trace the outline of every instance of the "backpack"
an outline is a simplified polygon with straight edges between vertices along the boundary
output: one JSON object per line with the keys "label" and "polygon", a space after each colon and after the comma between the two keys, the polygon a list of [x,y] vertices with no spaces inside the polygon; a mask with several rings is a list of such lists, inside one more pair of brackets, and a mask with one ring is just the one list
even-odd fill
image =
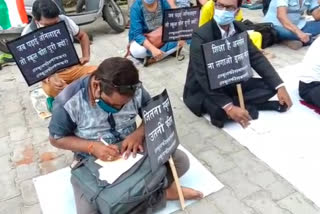
{"label": "backpack", "polygon": [[102,214],[149,214],[160,208],[165,207],[166,202],[165,197],[165,188],[168,186],[166,177],[167,169],[163,164],[156,172],[152,173],[150,163],[150,159],[146,154],[144,157],[140,160],[131,168],[117,179],[114,183],[110,184],[99,179],[99,168],[102,167],[95,162],[95,157],[89,157],[81,161],[72,169],[71,173],[73,178],[81,187],[87,200]]}
{"label": "backpack", "polygon": [[273,26],[274,26],[273,23],[254,23],[249,20],[246,20],[242,22],[246,25],[246,30],[253,30],[261,33],[262,35],[262,49],[264,49],[274,44],[279,42],[277,31],[275,30]]}

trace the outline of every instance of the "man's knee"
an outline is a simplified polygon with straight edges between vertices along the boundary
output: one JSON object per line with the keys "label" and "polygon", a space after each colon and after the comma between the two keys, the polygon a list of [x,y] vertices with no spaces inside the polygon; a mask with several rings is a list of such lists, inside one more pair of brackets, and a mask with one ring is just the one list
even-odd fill
{"label": "man's knee", "polygon": [[188,156],[182,151],[178,149],[177,149],[175,153],[174,153],[172,157],[176,167],[178,176],[180,177],[186,173],[190,167],[190,162]]}
{"label": "man's knee", "polygon": [[98,214],[98,212],[86,198],[85,196],[84,198],[84,193],[81,189],[80,185],[77,182],[72,176],[70,181],[72,185],[75,198],[75,199],[77,214]]}

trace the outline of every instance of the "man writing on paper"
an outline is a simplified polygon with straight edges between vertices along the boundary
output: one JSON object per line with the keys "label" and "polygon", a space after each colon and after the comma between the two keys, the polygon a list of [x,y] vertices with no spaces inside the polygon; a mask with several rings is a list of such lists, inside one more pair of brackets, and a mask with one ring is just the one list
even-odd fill
{"label": "man writing on paper", "polygon": [[[215,40],[224,39],[232,36],[238,33],[245,31],[242,23],[234,21],[242,1],[240,0],[217,0],[215,7],[214,19],[202,26],[194,32],[190,50],[190,59],[185,86],[184,91],[184,101],[191,111],[198,116],[208,113],[211,119],[211,123],[216,126],[222,128],[225,122],[229,118],[239,123],[244,127],[248,126],[250,120],[258,118],[258,110],[275,110],[281,112],[285,111],[292,106],[291,100],[285,88],[281,79],[272,66],[259,50],[253,45],[250,39],[248,39],[248,49],[251,66],[262,78],[252,78],[247,81],[242,83],[244,98],[247,110],[240,108],[237,94],[236,85],[232,84],[225,87],[213,90],[210,89],[203,52],[202,53],[201,45]],[[277,93],[279,101],[267,101]]]}
{"label": "man writing on paper", "polygon": [[25,27],[22,33],[24,35],[33,31],[39,28],[48,26],[53,25],[61,21],[64,21],[70,34],[71,40],[75,37],[79,40],[81,47],[82,52],[82,56],[80,59],[80,65],[76,65],[66,69],[57,72],[57,74],[51,76],[43,81],[42,85],[43,89],[48,96],[53,97],[57,96],[65,87],[73,81],[83,76],[93,72],[96,68],[96,66],[84,66],[90,59],[90,42],[88,36],[84,31],[80,30],[79,26],[74,23],[71,19],[63,15],[59,15],[60,11],[56,4],[51,0],[36,0],[33,4],[32,12],[33,16],[33,19],[30,24]]}
{"label": "man writing on paper", "polygon": [[[123,154],[127,157],[132,153],[135,158],[136,152],[144,150],[143,146],[144,138],[144,125],[143,123],[136,129],[136,116],[141,112],[141,108],[151,97],[143,87],[139,79],[138,71],[131,61],[124,58],[114,57],[103,61],[95,72],[74,82],[61,93],[56,98],[49,127],[50,139],[51,144],[59,148],[73,151],[77,160],[85,158],[91,155],[104,161],[110,161],[114,160]],[[84,196],[80,186],[71,179],[74,190],[78,214],[99,213]],[[182,151],[178,150],[173,155],[173,159],[176,164],[178,175],[181,176],[189,169],[189,162],[187,157]],[[170,170],[168,170],[168,175],[169,187],[166,191],[166,197],[169,201],[178,199],[178,193]],[[202,193],[189,188],[183,188],[183,192],[186,199],[196,199],[202,197]],[[110,145],[106,145],[99,141],[101,137]],[[121,142],[121,149],[117,148]]]}

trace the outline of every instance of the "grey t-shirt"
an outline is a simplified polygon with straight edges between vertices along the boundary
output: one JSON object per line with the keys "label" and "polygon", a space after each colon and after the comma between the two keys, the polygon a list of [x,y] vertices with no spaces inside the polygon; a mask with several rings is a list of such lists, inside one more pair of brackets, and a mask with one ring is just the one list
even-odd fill
{"label": "grey t-shirt", "polygon": [[[59,15],[59,20],[65,22],[71,38],[73,42],[73,37],[77,36],[80,30],[79,26],[71,19],[68,17],[64,15]],[[29,33],[33,31],[35,29],[32,29],[32,23],[30,23],[24,28],[21,35],[23,36],[24,35]],[[40,28],[40,26],[36,24],[36,28]]]}

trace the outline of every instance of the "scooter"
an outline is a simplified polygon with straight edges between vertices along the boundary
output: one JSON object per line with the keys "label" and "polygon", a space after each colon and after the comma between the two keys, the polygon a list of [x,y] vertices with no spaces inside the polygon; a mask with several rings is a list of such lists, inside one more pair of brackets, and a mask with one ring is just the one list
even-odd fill
{"label": "scooter", "polygon": [[[91,23],[95,21],[102,16],[105,21],[109,24],[112,29],[119,33],[124,32],[126,24],[124,15],[120,7],[116,2],[116,0],[77,0],[76,5],[71,3],[70,7],[64,7],[62,0],[53,0],[59,8],[62,14],[66,15],[74,21],[77,25],[83,25]],[[34,0],[24,0],[25,8],[29,18],[32,19],[32,7]]]}

